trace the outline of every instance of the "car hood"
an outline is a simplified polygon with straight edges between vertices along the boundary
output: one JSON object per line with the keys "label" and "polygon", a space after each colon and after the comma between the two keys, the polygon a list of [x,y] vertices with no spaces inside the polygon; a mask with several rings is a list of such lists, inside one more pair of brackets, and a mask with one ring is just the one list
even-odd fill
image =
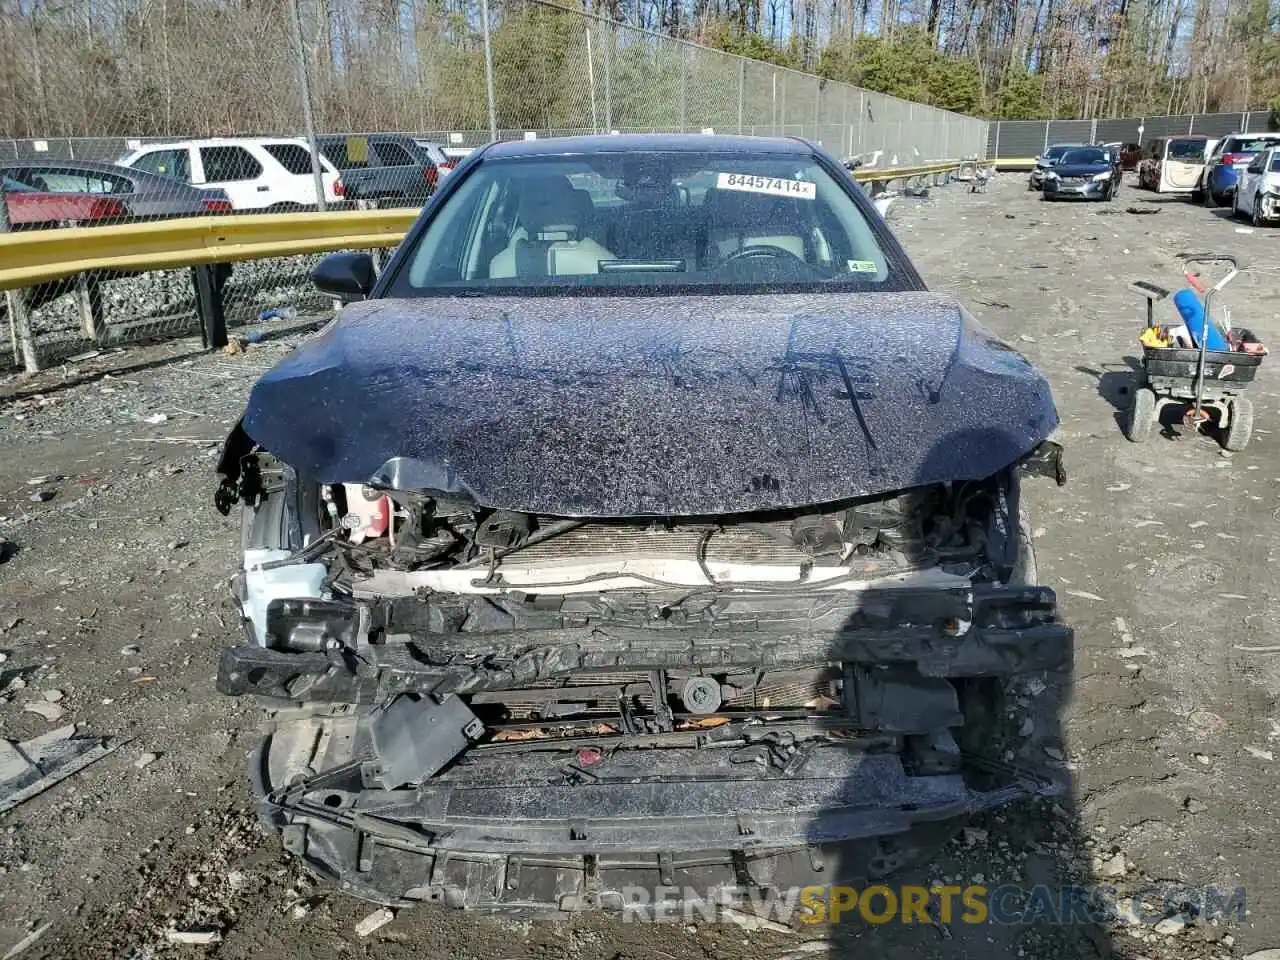
{"label": "car hood", "polygon": [[1110,172],[1114,169],[1111,164],[1107,162],[1092,164],[1058,164],[1054,166],[1054,172],[1061,177],[1096,175]]}
{"label": "car hood", "polygon": [[439,491],[486,506],[561,516],[707,515],[794,507],[880,494],[935,482],[986,478],[1031,451],[1058,425],[1048,384],[1021,355],[990,337],[953,299],[925,293],[839,293],[816,296],[572,297],[379,300],[350,305],[331,326],[265,374],[253,389],[242,424],[253,441],[320,483],[355,482]]}

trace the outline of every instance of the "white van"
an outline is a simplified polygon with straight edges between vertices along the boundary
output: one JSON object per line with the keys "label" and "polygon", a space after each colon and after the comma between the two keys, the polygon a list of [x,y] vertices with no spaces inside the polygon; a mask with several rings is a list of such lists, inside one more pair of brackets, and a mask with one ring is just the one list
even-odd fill
{"label": "white van", "polygon": [[[235,211],[280,211],[316,208],[317,201],[309,151],[305,140],[289,138],[227,138],[191,140],[147,145],[124,155],[119,164],[178,179],[197,187],[219,188],[225,192]],[[334,189],[340,173],[321,155],[322,184],[326,203],[333,204],[340,200]]]}

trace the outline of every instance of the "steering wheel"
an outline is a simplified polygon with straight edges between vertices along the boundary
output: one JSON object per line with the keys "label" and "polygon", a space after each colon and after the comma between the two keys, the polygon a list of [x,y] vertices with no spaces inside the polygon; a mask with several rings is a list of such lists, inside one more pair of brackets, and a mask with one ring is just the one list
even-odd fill
{"label": "steering wheel", "polygon": [[723,259],[722,266],[741,260],[765,258],[776,259],[784,257],[808,267],[807,262],[792,251],[780,246],[772,244],[748,244]]}

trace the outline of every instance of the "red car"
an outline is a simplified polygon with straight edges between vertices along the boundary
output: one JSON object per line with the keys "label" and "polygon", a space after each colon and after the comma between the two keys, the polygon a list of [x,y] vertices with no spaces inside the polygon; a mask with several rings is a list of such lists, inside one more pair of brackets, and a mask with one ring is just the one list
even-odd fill
{"label": "red car", "polygon": [[125,203],[118,198],[90,193],[59,193],[39,191],[5,176],[3,187],[3,193],[8,222],[11,229],[21,229],[68,226],[117,221],[126,217],[128,213]]}

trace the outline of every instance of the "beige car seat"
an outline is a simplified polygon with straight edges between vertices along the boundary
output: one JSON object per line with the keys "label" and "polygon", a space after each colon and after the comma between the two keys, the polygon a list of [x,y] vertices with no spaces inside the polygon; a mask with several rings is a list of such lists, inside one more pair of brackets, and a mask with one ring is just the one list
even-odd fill
{"label": "beige car seat", "polygon": [[611,252],[585,234],[591,212],[591,200],[587,193],[574,189],[565,176],[530,179],[522,184],[518,210],[519,226],[507,247],[494,256],[489,267],[490,278],[530,278],[595,274],[599,272],[599,261],[616,259]]}
{"label": "beige car seat", "polygon": [[750,246],[770,246],[784,249],[803,260],[807,259],[805,237],[811,234],[806,217],[799,205],[813,201],[731,190],[710,189],[705,198],[708,256],[712,261],[724,259]]}

